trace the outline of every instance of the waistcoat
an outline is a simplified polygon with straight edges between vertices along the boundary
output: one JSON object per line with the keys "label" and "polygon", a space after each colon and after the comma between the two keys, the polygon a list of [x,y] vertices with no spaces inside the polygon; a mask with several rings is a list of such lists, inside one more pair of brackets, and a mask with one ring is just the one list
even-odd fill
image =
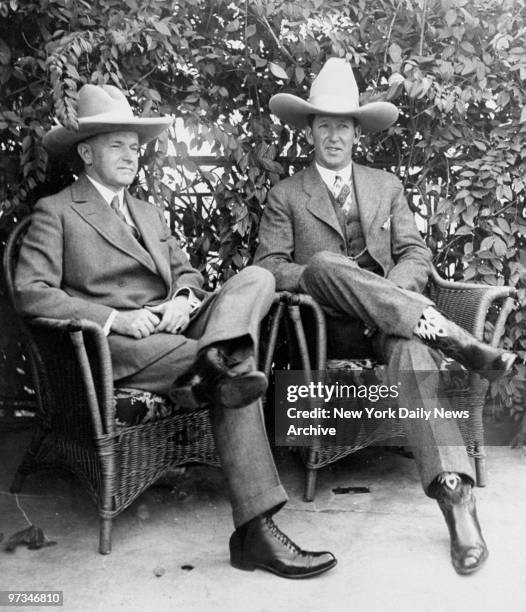
{"label": "waistcoat", "polygon": [[345,238],[346,246],[346,254],[353,259],[355,259],[360,267],[376,273],[381,272],[380,267],[365,248],[365,238],[362,229],[356,194],[353,184],[353,191],[350,210],[345,214],[328,188],[330,198]]}

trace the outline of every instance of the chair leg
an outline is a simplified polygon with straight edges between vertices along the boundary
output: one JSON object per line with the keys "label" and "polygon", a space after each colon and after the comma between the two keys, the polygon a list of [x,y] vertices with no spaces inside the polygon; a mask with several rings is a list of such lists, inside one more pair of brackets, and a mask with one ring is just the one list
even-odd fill
{"label": "chair leg", "polygon": [[10,492],[16,494],[20,492],[24,483],[26,476],[36,470],[36,463],[35,459],[41,447],[45,434],[42,430],[37,430],[34,434],[30,444],[21,462],[18,467],[10,487]]}
{"label": "chair leg", "polygon": [[309,502],[313,501],[315,496],[316,490],[317,473],[317,469],[310,468],[306,468],[306,475],[304,495],[304,501]]}
{"label": "chair leg", "polygon": [[111,550],[111,540],[112,518],[108,518],[100,517],[100,527],[99,550],[100,554],[110,554]]}
{"label": "chair leg", "polygon": [[477,487],[487,487],[487,480],[486,459],[484,450],[484,446],[477,444],[475,450],[476,453],[475,458],[475,465],[476,483]]}

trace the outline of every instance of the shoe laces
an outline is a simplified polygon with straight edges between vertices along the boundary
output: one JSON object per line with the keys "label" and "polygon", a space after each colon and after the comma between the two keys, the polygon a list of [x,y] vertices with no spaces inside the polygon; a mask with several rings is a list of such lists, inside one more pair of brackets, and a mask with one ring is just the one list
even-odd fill
{"label": "shoe laces", "polygon": [[297,546],[286,534],[281,531],[270,517],[265,517],[265,523],[272,535],[280,542],[292,552],[298,554],[303,554],[304,551]]}

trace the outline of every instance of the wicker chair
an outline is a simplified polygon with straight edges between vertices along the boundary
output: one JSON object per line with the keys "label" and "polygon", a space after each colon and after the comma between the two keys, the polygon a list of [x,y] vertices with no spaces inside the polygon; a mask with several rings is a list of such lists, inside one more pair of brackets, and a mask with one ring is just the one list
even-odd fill
{"label": "wicker chair", "polygon": [[[32,320],[30,325],[20,319],[24,342],[31,360],[32,376],[36,394],[37,406],[36,418],[37,430],[11,485],[12,493],[19,492],[27,475],[43,468],[63,468],[75,474],[83,483],[97,507],[100,518],[99,550],[102,555],[111,552],[111,521],[134,501],[140,494],[171,468],[195,462],[219,466],[207,410],[184,412],[161,396],[134,389],[114,389],[110,355],[107,340],[100,326],[88,320],[62,321],[43,318]],[[21,240],[29,224],[29,218],[25,218],[12,232],[6,244],[3,261],[5,278],[10,300],[14,306],[14,269]],[[116,414],[126,415],[131,406],[135,417],[130,421],[126,416],[116,419]]]}
{"label": "wicker chair", "polygon": [[[282,292],[276,295],[281,307],[277,312],[273,322],[273,333],[277,335],[280,324],[280,319],[284,318],[288,335],[287,347],[295,353],[289,359],[288,367],[303,370],[306,382],[312,379],[312,369],[331,377],[343,373],[366,374],[365,379],[372,374],[371,370],[385,367],[371,359],[327,359],[327,335],[325,317],[321,307],[308,295]],[[446,316],[469,331],[479,339],[483,338],[485,324],[490,307],[500,304],[499,314],[494,325],[490,344],[497,347],[503,335],[507,318],[515,305],[516,289],[505,286],[495,287],[477,284],[446,281],[433,269],[428,288],[428,295]],[[482,418],[488,382],[475,373],[463,372],[464,381],[459,389],[458,384],[446,393],[451,394],[456,409],[469,411],[470,419],[459,419],[459,426],[469,454],[475,459],[477,486],[486,486],[486,472]],[[311,447],[301,449],[306,469],[304,496],[305,501],[313,501],[315,494],[317,473],[319,469],[362,448],[388,440],[401,439],[403,429],[399,422],[393,421],[373,430],[364,424],[359,431],[353,433],[353,443],[325,446],[315,441]],[[304,318],[314,321],[314,330],[310,330],[308,343]],[[448,370],[452,361],[445,359],[441,369]],[[311,358],[315,365],[313,369]]]}

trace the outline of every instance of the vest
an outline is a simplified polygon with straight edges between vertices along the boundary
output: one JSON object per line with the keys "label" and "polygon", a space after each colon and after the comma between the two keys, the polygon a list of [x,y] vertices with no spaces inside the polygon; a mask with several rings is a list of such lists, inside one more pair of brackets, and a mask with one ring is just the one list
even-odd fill
{"label": "vest", "polygon": [[329,188],[329,195],[344,236],[346,244],[346,254],[357,262],[361,268],[377,273],[381,273],[381,269],[377,263],[370,255],[366,249],[365,238],[362,230],[356,194],[353,185],[353,191],[350,211],[345,215]]}

